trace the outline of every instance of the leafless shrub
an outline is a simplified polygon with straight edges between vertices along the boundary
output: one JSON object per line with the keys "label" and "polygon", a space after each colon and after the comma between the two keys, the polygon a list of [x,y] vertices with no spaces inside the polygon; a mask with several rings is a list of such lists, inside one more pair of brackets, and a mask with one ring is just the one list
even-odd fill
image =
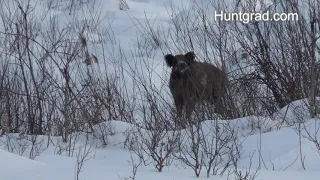
{"label": "leafless shrub", "polygon": [[205,163],[205,159],[205,155],[202,148],[202,143],[203,145],[205,140],[203,135],[202,134],[202,125],[201,121],[197,121],[189,124],[191,124],[191,126],[187,126],[186,129],[185,134],[182,138],[181,146],[180,147],[180,151],[174,154],[175,158],[183,163],[187,166],[193,169],[194,173],[195,173],[196,177],[199,177],[201,170]]}
{"label": "leafless shrub", "polygon": [[10,134],[6,134],[5,136],[0,139],[1,144],[0,145],[1,147],[9,152],[23,156],[29,157],[30,159],[34,159],[42,153],[48,148],[46,147],[44,142],[47,138],[45,136],[33,135],[26,135]]}
{"label": "leafless shrub", "polygon": [[114,135],[114,130],[110,122],[110,121],[108,122],[100,123],[96,125],[95,126],[93,134],[93,136],[99,140],[100,140],[101,143],[103,147],[106,147],[108,144],[108,137]]}
{"label": "leafless shrub", "polygon": [[94,157],[94,154],[91,154],[95,151],[96,147],[95,142],[90,140],[88,135],[87,137],[86,135],[86,139],[84,144],[79,147],[78,148],[76,154],[76,165],[75,176],[75,180],[79,180],[80,173],[81,173],[85,162],[89,160]]}
{"label": "leafless shrub", "polygon": [[[174,131],[170,131],[163,129],[159,129],[146,130],[140,127],[139,127],[132,133],[137,137],[133,140],[131,151],[142,159],[145,163],[145,166],[149,162],[153,164],[156,169],[160,172],[162,172],[163,168],[170,165],[170,159],[172,159],[172,155],[179,147],[179,132]],[[151,162],[148,160],[151,159]]]}
{"label": "leafless shrub", "polygon": [[160,172],[162,171],[164,166],[169,165],[172,153],[178,149],[180,139],[179,138],[180,133],[175,128],[171,120],[173,116],[172,110],[172,106],[165,97],[161,96],[166,92],[162,88],[166,85],[162,83],[156,88],[150,81],[151,78],[156,78],[151,76],[152,72],[152,68],[148,62],[139,65],[145,68],[148,75],[147,76],[130,66],[128,71],[133,75],[129,77],[134,78],[134,83],[137,83],[137,91],[136,96],[140,98],[136,105],[138,112],[136,116],[141,120],[134,124],[132,129],[127,136],[126,144],[132,152],[140,158],[145,165],[153,162],[155,168]]}
{"label": "leafless shrub", "polygon": [[182,162],[187,166],[191,167],[198,178],[202,169],[205,168],[206,170],[206,175],[209,179],[211,173],[215,176],[220,169],[222,174],[228,167],[233,165],[229,156],[233,151],[241,146],[240,142],[238,140],[238,129],[232,125],[227,122],[223,123],[222,121],[220,124],[218,119],[210,120],[202,122],[203,114],[207,114],[209,113],[202,108],[197,110],[192,118],[193,118],[192,122],[187,126],[181,139],[180,151],[174,154],[174,157]]}
{"label": "leafless shrub", "polygon": [[[293,127],[294,131],[296,132],[298,136],[299,146],[299,158],[301,165],[304,170],[306,170],[306,163],[305,159],[307,155],[308,154],[305,154],[303,150],[304,148],[304,140],[306,140],[310,141],[313,146],[314,146],[313,149],[320,154],[320,143],[319,136],[320,138],[319,129],[319,120],[318,118],[314,118],[311,122],[306,122],[305,117],[295,116],[296,120],[295,122],[296,122]],[[305,112],[299,112],[302,113],[307,113],[305,108]]]}
{"label": "leafless shrub", "polygon": [[120,177],[118,174],[119,179],[124,180],[135,180],[137,172],[138,172],[138,170],[139,166],[143,163],[142,162],[140,158],[137,163],[136,161],[132,154],[131,153],[130,160],[128,160],[128,165],[131,166],[132,166],[132,171],[131,169],[132,175],[128,177]]}
{"label": "leafless shrub", "polygon": [[252,163],[252,159],[254,155],[254,152],[250,157],[250,163],[248,168],[242,170],[238,169],[238,166],[236,165],[238,160],[238,156],[232,160],[234,164],[234,169],[229,171],[227,180],[231,179],[242,180],[253,180],[257,178],[258,174],[258,169],[256,169],[253,173],[251,168]]}
{"label": "leafless shrub", "polygon": [[26,139],[26,137],[17,135],[18,134],[6,134],[2,139],[3,148],[7,150],[9,152],[22,156],[30,146],[29,142]]}
{"label": "leafless shrub", "polygon": [[70,157],[74,157],[74,153],[76,152],[76,145],[79,140],[80,133],[74,132],[76,133],[69,134],[67,138],[67,142],[64,142],[64,140],[57,139],[57,141],[55,143],[55,151],[54,153],[58,155],[63,155],[63,154]]}
{"label": "leafless shrub", "polygon": [[47,146],[45,146],[45,140],[46,138],[44,136],[32,135],[29,138],[30,143],[31,141],[31,147],[30,151],[29,156],[30,159],[34,159],[42,153],[49,147]]}

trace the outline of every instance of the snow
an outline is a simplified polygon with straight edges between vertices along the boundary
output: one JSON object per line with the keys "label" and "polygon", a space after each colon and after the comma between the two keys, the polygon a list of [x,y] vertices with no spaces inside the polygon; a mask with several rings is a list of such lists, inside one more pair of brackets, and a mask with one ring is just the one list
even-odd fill
{"label": "snow", "polygon": [[[251,173],[258,169],[257,180],[281,180],[286,179],[295,180],[310,179],[318,180],[320,176],[320,154],[316,149],[315,144],[307,138],[306,130],[302,130],[303,137],[300,141],[297,129],[297,122],[303,122],[308,131],[318,136],[316,129],[320,124],[318,119],[309,119],[305,100],[298,100],[283,108],[272,117],[253,116],[225,121],[220,119],[219,126],[222,130],[226,125],[237,129],[237,136],[242,143],[243,156],[238,163],[239,168],[244,171],[248,169],[251,163]],[[84,32],[89,41],[89,48],[101,57],[102,53],[102,47],[96,45],[103,41],[109,41],[104,50],[115,49],[121,45],[124,54],[131,57],[130,61],[123,68],[127,68],[135,62],[140,67],[148,66],[152,67],[151,80],[157,88],[161,88],[163,79],[168,78],[162,59],[164,53],[176,50],[158,50],[148,58],[131,49],[137,44],[137,35],[143,31],[142,27],[146,25],[146,18],[154,20],[154,26],[159,25],[164,29],[172,27],[172,19],[178,21],[188,10],[181,11],[177,16],[171,17],[172,13],[168,7],[171,1],[167,0],[162,1],[156,0],[127,0],[130,9],[126,11],[119,11],[117,0],[102,1],[95,6],[102,7],[102,11],[96,11],[97,7],[88,7],[87,12],[77,11],[69,15],[69,11],[63,6],[67,5],[61,1],[54,1],[60,5],[47,11],[42,8],[46,5],[32,0],[32,4],[36,5],[35,12],[39,18],[39,24],[44,28],[48,28],[48,22],[54,19],[58,21],[60,25],[67,24],[71,21],[73,17],[78,17],[80,24],[88,20],[92,14],[102,13],[105,17],[100,24],[104,28],[113,30],[115,38],[110,41],[110,37],[88,30]],[[38,136],[36,141],[43,144],[42,146],[32,146],[32,137],[24,137],[18,134],[10,134],[0,137],[0,170],[1,180],[68,180],[75,179],[77,163],[77,153],[84,153],[84,147],[88,147],[85,133],[75,133],[78,138],[73,140],[75,151],[68,149],[68,144],[63,143],[60,137]],[[105,134],[99,130],[90,136],[90,145],[93,146],[83,166],[79,179],[93,180],[110,179],[124,179],[132,176],[132,163],[137,162],[137,157],[124,146],[127,137],[139,128],[134,125],[118,121],[112,120],[107,123],[96,125],[96,129],[111,128],[113,133]],[[147,180],[170,179],[175,180],[196,179],[192,169],[183,165],[174,159],[172,165],[164,167],[163,172],[157,172],[152,164],[138,167],[136,179]],[[210,126],[216,121],[208,120],[201,123],[205,132],[209,137],[211,132]],[[254,69],[245,62],[242,62],[245,73],[251,73]],[[222,180],[228,179],[227,174],[210,176],[211,179]],[[102,61],[100,65],[109,70],[113,69],[112,64]],[[38,147],[42,153],[38,155],[32,154],[34,147]],[[150,76],[143,69],[139,72],[143,77]],[[188,7],[192,1],[183,0],[184,7]],[[101,140],[105,135],[108,139],[106,147]],[[200,175],[201,180],[207,177],[204,169]],[[182,1],[173,1],[174,6],[179,6]],[[152,132],[142,129],[143,135],[147,135]],[[70,35],[70,39],[74,39],[76,32]],[[302,170],[302,157],[306,170]],[[138,93],[127,96],[139,97]],[[100,137],[99,140],[93,140],[93,136]],[[182,134],[187,135],[186,130],[181,130]],[[241,72],[237,72],[232,76],[238,76]],[[229,71],[234,72],[231,66]],[[50,137],[52,142],[47,142]],[[70,153],[75,153],[71,158]],[[297,118],[298,114],[302,119]],[[128,80],[128,84],[133,83]],[[186,144],[190,142],[186,140]]]}
{"label": "snow", "polygon": [[31,171],[35,169],[43,167],[46,164],[44,163],[35,161],[28,159],[29,158],[19,156],[0,149],[0,157],[1,161],[0,166],[1,176],[8,177],[12,176],[14,174],[23,174],[29,171]]}
{"label": "snow", "polygon": [[[254,172],[260,165],[260,169],[257,174],[258,179],[278,180],[283,179],[290,179],[301,180],[306,178],[311,179],[317,179],[320,175],[319,169],[320,165],[320,154],[316,151],[313,143],[306,138],[302,138],[300,146],[298,134],[294,127],[285,127],[280,129],[263,133],[256,132],[251,135],[243,135],[241,146],[244,150],[242,159],[238,163],[239,168],[245,170],[251,165],[251,172]],[[58,144],[62,142],[59,137],[51,137],[53,142],[41,155],[32,160],[27,158],[32,149],[28,146],[22,156],[16,155],[0,149],[0,167],[1,179],[16,180],[14,179],[35,180],[41,179],[52,180],[57,179],[66,180],[75,178],[76,156],[72,157],[66,156],[67,152],[57,155],[57,150]],[[123,144],[127,133],[133,132],[137,127],[128,123],[117,121],[111,121],[105,126],[110,126],[113,130],[113,134],[108,136],[109,140],[109,144],[105,147],[99,146],[100,142],[96,143],[96,147],[90,154],[87,159],[80,174],[80,179],[84,179],[97,180],[103,178],[118,179],[131,176],[132,172],[131,156],[136,160],[136,156],[128,151]],[[162,179],[166,178],[179,180],[186,179],[195,179],[195,176],[190,168],[183,166],[178,161],[164,168],[163,172],[157,172],[152,165],[144,166],[139,166],[136,177],[136,179]],[[247,117],[247,118],[235,119],[230,123],[239,126],[247,123],[253,118]],[[84,134],[80,134],[75,147],[85,147],[85,138]],[[310,119],[305,125],[310,128],[320,124],[318,119]],[[300,147],[302,147],[302,152],[304,159],[306,170],[302,170],[300,159]],[[1,139],[3,149],[7,149],[5,135]],[[211,178],[218,179],[228,179],[226,174],[222,176],[216,175]],[[205,128],[211,121],[208,120],[202,123]],[[18,139],[19,135],[13,135],[9,137]],[[201,179],[206,177],[203,171],[200,176]],[[249,131],[249,127],[243,128],[244,132]],[[148,131],[142,131],[145,135],[149,133]],[[309,132],[314,133],[314,131],[309,129]],[[204,128],[204,132],[209,130]],[[181,133],[186,133],[184,129]],[[220,121],[222,124],[227,122]],[[261,141],[261,148],[259,147]]]}
{"label": "snow", "polygon": [[[312,147],[312,142],[305,140],[302,142],[303,152],[306,156],[305,161],[307,170],[301,170],[301,166],[298,159],[295,163],[294,161],[299,155],[299,142],[296,132],[291,128],[284,128],[280,130],[261,134],[252,135],[247,137],[242,144],[248,155],[258,150],[258,144],[257,142],[260,138],[262,142],[262,149],[261,156],[265,161],[262,170],[258,171],[258,179],[289,179],[301,180],[306,178],[311,179],[317,179],[320,175],[319,169],[320,161],[320,155]],[[13,179],[36,180],[45,179],[50,180],[59,179],[63,180],[74,179],[75,173],[76,158],[52,154],[55,148],[53,145],[33,160],[4,151],[0,149],[0,167],[1,179]],[[131,174],[131,167],[129,162],[131,154],[116,142],[122,141],[121,135],[123,131],[132,127],[132,125],[117,121],[111,121],[117,132],[111,138],[113,142],[108,147],[102,148],[97,148],[90,156],[89,160],[85,163],[80,179],[86,179],[97,180],[102,178],[119,179],[119,177],[129,177]],[[188,168],[172,165],[168,167],[165,167],[163,172],[159,173],[151,166],[143,167],[139,167],[136,178],[139,179],[161,179],[165,178],[174,179],[195,179],[193,172]],[[250,160],[252,163],[253,172],[258,166],[259,158],[257,154],[251,160],[246,158],[240,161],[239,166],[244,167],[248,166]],[[212,178],[217,179],[226,179],[225,174],[221,177],[217,175]],[[205,178],[204,172],[199,178]],[[80,140],[79,145],[85,145]],[[311,120],[310,123],[314,123],[315,120]]]}

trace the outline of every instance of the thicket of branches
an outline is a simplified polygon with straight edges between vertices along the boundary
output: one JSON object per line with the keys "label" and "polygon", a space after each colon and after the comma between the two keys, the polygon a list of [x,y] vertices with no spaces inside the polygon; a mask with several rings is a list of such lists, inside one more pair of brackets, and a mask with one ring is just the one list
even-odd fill
{"label": "thicket of branches", "polygon": [[[58,18],[52,18],[46,23],[42,23],[41,18],[48,18],[45,13],[40,16],[27,1],[1,1],[1,16],[3,28],[1,32],[1,107],[0,114],[1,118],[0,125],[2,134],[9,133],[38,134],[49,134],[63,137],[65,142],[69,134],[76,131],[93,131],[92,126],[104,120],[117,119],[127,121],[119,117],[125,114],[129,114],[125,99],[123,99],[118,86],[119,81],[116,72],[110,72],[103,65],[108,66],[107,58],[103,51],[94,51],[94,49],[102,50],[104,45],[113,41],[112,36],[108,36],[109,28],[102,29],[96,25],[105,17],[99,17],[99,12],[87,10],[85,21],[80,21],[81,16],[77,14],[70,15],[71,19],[66,26],[59,25]],[[96,39],[89,37],[95,34],[107,37],[106,39]],[[48,11],[54,8],[53,0],[48,7]],[[89,8],[90,4],[88,3],[81,8]]]}

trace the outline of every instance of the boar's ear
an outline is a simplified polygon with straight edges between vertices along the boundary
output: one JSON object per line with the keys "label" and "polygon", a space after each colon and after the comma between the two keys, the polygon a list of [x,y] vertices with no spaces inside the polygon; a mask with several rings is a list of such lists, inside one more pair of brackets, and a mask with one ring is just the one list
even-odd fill
{"label": "boar's ear", "polygon": [[175,58],[172,54],[168,54],[164,56],[164,58],[168,67],[172,67],[173,66],[177,64],[175,63],[177,63]]}
{"label": "boar's ear", "polygon": [[188,52],[184,55],[187,57],[190,62],[193,62],[195,59],[195,53],[192,51]]}

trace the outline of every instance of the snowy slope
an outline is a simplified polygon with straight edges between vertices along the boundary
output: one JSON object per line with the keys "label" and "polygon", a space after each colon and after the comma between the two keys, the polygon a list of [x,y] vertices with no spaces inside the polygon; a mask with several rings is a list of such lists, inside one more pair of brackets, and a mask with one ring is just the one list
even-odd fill
{"label": "snowy slope", "polygon": [[45,166],[45,163],[34,161],[24,157],[10,153],[0,149],[0,160],[1,158],[0,168],[1,176],[10,179],[11,175],[25,176],[23,175],[34,170],[39,169],[44,166]]}
{"label": "snowy slope", "polygon": [[[261,158],[265,161],[261,165],[261,171],[258,172],[258,179],[278,180],[285,179],[290,179],[301,180],[306,178],[316,180],[320,175],[319,171],[320,163],[320,155],[315,151],[312,143],[307,140],[303,140],[302,145],[302,151],[305,157],[305,161],[306,171],[301,170],[301,165],[299,160],[294,161],[299,155],[299,143],[297,133],[291,128],[285,128],[278,131],[248,136],[244,141],[242,145],[245,150],[244,157],[256,154],[251,158],[246,158],[240,160],[239,167],[246,169],[251,161],[251,171],[255,171],[259,166],[259,156],[257,151],[259,150],[259,139],[262,143]],[[3,175],[1,179],[15,180],[16,179],[32,180],[45,179],[49,180],[60,179],[65,180],[74,179],[75,173],[76,158],[59,155],[53,155],[52,152],[56,147],[51,146],[46,151],[34,160],[30,160],[1,150],[0,155],[1,159],[0,164],[0,173]],[[123,136],[121,131],[128,129],[132,126],[121,122],[113,121],[112,124],[117,132],[111,138],[111,144],[105,148],[98,148],[90,155],[90,159],[85,163],[81,173],[80,179],[98,180],[102,178],[119,179],[119,177],[127,177],[132,176],[130,162],[130,153],[118,142],[123,142]],[[152,165],[139,167],[136,178],[142,180],[151,178],[160,180],[164,178],[175,179],[195,179],[192,169],[177,165],[173,165],[165,167],[163,173],[156,172]],[[220,177],[219,175],[211,177],[215,179],[227,179],[226,175]],[[200,177],[205,177],[204,171]],[[80,141],[78,145],[84,145]],[[313,119],[310,124],[314,123]]]}

